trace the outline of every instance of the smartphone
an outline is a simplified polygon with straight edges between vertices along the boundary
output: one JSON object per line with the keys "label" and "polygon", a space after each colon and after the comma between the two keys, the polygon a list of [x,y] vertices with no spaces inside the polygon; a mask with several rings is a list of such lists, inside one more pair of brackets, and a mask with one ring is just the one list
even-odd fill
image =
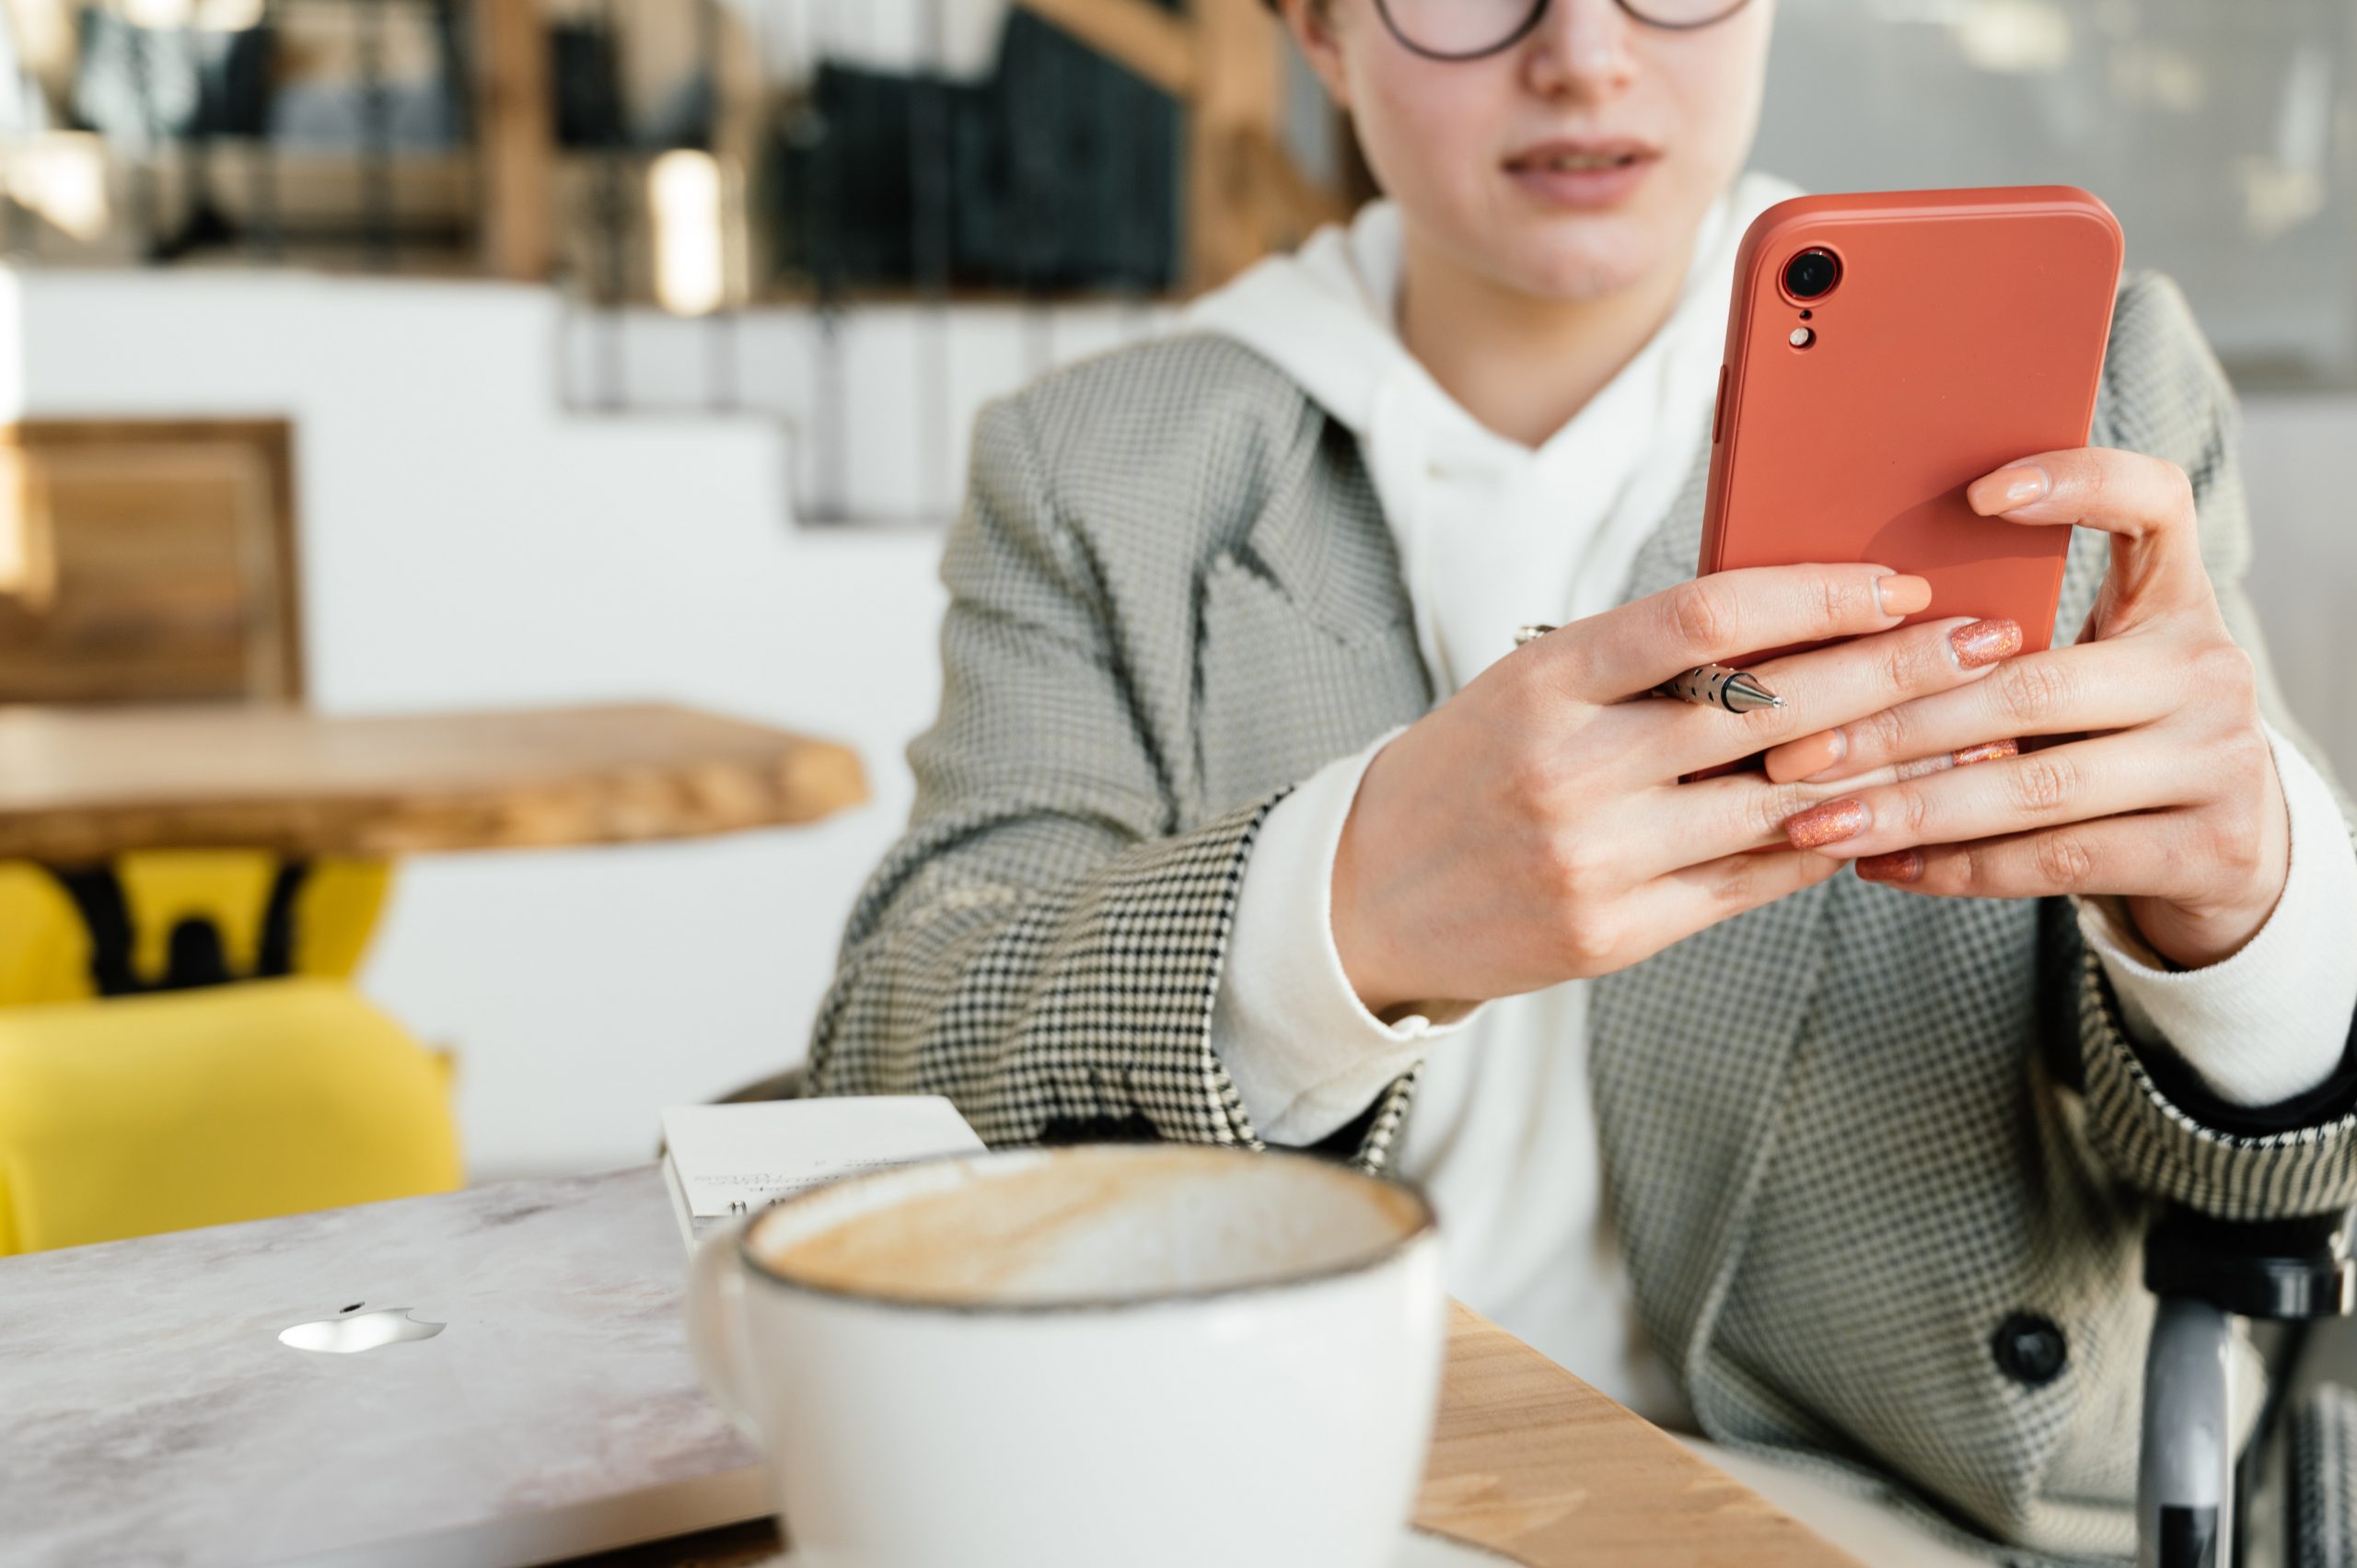
{"label": "smartphone", "polygon": [[2017,525],[1974,515],[1963,496],[1966,484],[2021,456],[2084,445],[2096,402],[2122,255],[2120,225],[2100,199],[2073,186],[2035,186],[1803,196],[1770,206],[1750,225],[1737,256],[1717,402],[1699,572],[1805,563],[1873,562],[1930,580],[1931,605],[1909,622],[1947,616],[2010,617],[2023,627],[2025,652],[2049,647],[2073,529]]}

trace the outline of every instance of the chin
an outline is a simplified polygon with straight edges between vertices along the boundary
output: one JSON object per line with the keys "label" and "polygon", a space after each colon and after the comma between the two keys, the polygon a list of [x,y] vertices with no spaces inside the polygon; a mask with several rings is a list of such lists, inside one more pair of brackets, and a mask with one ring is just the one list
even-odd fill
{"label": "chin", "polygon": [[1502,281],[1534,297],[1564,302],[1582,301],[1607,296],[1635,285],[1654,275],[1662,263],[1663,248],[1655,238],[1631,224],[1581,220],[1575,232],[1534,236],[1529,242],[1507,248],[1500,272]]}

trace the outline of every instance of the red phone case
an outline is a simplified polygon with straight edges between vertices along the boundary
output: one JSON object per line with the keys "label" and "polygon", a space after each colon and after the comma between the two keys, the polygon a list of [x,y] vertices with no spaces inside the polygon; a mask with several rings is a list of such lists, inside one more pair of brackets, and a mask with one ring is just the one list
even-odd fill
{"label": "red phone case", "polygon": [[[2017,457],[2084,445],[2096,396],[2122,254],[2120,226],[2099,198],[2071,186],[1810,195],[1776,203],[1752,222],[1738,253],[1717,409],[1699,572],[1801,563],[1873,562],[1930,579],[1932,603],[1910,621],[1953,616],[2011,617],[2023,626],[2025,652],[2049,647],[2072,530],[1979,517],[1964,501],[1964,485]],[[1786,293],[1783,270],[1798,251],[1830,250],[1840,268],[1832,288],[1805,301]],[[1805,348],[1789,341],[1799,327],[1814,334]]]}

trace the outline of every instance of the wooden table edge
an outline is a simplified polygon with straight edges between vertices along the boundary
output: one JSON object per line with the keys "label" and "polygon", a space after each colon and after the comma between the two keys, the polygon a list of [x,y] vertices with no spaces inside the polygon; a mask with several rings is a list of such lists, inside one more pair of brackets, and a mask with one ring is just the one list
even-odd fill
{"label": "wooden table edge", "polygon": [[[536,718],[586,717],[595,722],[703,718],[769,733],[780,745],[767,761],[552,763],[542,777],[523,767],[497,782],[437,782],[407,788],[360,787],[224,792],[191,799],[164,792],[48,806],[0,807],[0,857],[60,865],[89,864],[144,850],[258,850],[289,856],[380,858],[412,854],[671,842],[807,824],[865,802],[871,797],[863,761],[848,744],[679,704],[591,703],[479,713],[374,715],[395,724],[412,719],[495,720],[508,712]],[[722,799],[696,784],[717,770],[754,781],[741,800]],[[642,796],[650,786],[684,796],[652,810]]]}
{"label": "wooden table edge", "polygon": [[1412,1523],[1420,1528],[1492,1551],[1527,1568],[1598,1568],[1627,1563],[1670,1568],[1863,1568],[1856,1561],[1762,1496],[1472,1309],[1452,1300],[1439,1411]]}

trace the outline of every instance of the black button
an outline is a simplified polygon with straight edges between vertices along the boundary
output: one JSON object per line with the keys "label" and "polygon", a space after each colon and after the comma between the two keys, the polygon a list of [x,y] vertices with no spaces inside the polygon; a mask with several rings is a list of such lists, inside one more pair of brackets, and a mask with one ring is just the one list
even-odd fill
{"label": "black button", "polygon": [[2067,1358],[2067,1342],[2061,1330],[2050,1319],[2039,1314],[2018,1312],[2006,1317],[1992,1336],[1991,1350],[1996,1364],[2006,1376],[2031,1387],[2042,1386],[2053,1380],[2063,1370]]}

